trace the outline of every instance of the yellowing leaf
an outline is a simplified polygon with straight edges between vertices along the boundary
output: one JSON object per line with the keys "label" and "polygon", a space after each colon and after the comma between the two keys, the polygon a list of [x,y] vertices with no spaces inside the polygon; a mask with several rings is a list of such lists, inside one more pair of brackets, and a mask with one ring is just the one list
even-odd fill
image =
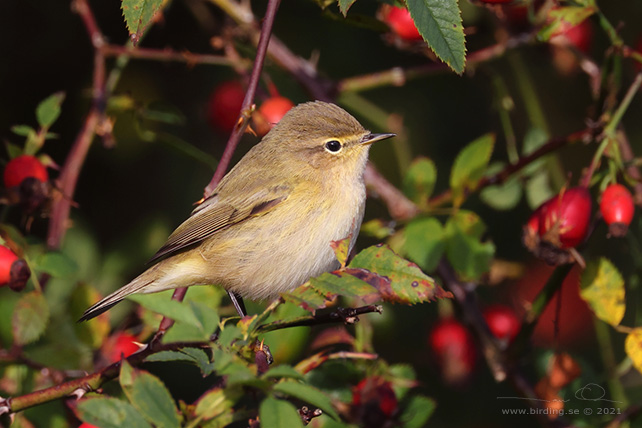
{"label": "yellowing leaf", "polygon": [[625,309],[625,295],[624,282],[621,275],[615,266],[607,258],[601,258],[597,261],[593,261],[589,263],[581,278],[581,296],[590,306],[598,318],[614,326],[618,325],[621,321],[624,315]]}
{"label": "yellowing leaf", "polygon": [[632,361],[634,366],[638,371],[642,373],[642,328],[636,328],[630,333],[629,333],[625,341],[625,349],[627,354]]}

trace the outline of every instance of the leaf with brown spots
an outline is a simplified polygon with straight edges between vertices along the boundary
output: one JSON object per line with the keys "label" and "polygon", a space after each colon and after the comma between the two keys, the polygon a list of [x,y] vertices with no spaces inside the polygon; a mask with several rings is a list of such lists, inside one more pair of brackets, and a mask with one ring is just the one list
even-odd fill
{"label": "leaf with brown spots", "polygon": [[444,297],[452,297],[451,293],[445,291],[434,283],[433,279],[423,273],[417,265],[402,258],[395,253],[387,246],[377,245],[368,248],[359,253],[347,267],[330,273],[326,273],[311,279],[303,285],[291,292],[282,295],[285,300],[296,304],[309,311],[314,311],[325,307],[339,295],[356,299],[366,304],[373,304],[379,302],[386,302],[408,304],[413,304],[425,302]]}

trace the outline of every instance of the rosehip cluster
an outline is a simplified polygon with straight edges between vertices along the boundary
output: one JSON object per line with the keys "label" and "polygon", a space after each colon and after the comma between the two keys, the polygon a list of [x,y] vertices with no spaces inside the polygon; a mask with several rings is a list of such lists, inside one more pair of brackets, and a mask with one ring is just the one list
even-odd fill
{"label": "rosehip cluster", "polygon": [[585,238],[590,224],[592,203],[590,194],[585,187],[575,187],[563,191],[542,204],[532,215],[524,228],[524,243],[530,251],[550,264],[560,264],[573,262],[574,258],[569,250],[580,244]]}
{"label": "rosehip cluster", "polygon": [[12,250],[4,246],[0,246],[0,286],[8,285],[13,291],[21,291],[25,286],[31,274],[26,262],[18,257]]}

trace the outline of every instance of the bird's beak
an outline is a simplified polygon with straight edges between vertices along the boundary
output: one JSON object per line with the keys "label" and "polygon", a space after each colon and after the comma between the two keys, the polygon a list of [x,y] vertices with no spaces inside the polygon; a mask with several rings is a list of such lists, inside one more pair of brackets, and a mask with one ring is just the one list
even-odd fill
{"label": "bird's beak", "polygon": [[396,134],[392,133],[388,133],[376,134],[370,133],[361,138],[361,144],[364,145],[369,145],[377,141],[378,141],[390,138],[396,136]]}

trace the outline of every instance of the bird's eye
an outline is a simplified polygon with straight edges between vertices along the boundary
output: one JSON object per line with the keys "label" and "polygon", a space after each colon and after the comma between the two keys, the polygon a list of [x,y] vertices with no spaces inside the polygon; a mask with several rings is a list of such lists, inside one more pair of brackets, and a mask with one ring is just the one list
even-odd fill
{"label": "bird's eye", "polygon": [[342,146],[340,142],[336,140],[330,140],[325,143],[325,149],[330,152],[333,153],[337,153],[341,150]]}

